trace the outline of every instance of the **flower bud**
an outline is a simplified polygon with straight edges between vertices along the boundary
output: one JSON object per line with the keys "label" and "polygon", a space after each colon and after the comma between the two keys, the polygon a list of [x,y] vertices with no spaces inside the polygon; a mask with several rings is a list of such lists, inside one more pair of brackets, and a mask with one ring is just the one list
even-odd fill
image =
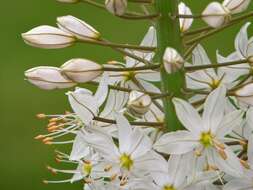
{"label": "flower bud", "polygon": [[204,21],[210,26],[215,28],[219,27],[228,22],[231,18],[230,11],[225,7],[219,3],[217,2],[213,2],[209,4],[203,12],[202,15]]}
{"label": "flower bud", "polygon": [[96,78],[100,75],[102,74],[102,66],[90,60],[77,58],[78,59],[72,59],[67,62],[61,66],[61,69],[64,74],[69,78],[76,82],[81,83],[87,82],[92,80]]}
{"label": "flower bud", "polygon": [[72,45],[75,41],[75,39],[73,35],[69,33],[63,31],[57,28],[50,26],[44,25],[35,28],[27,32],[22,34],[22,36],[25,42],[30,45],[35,47],[49,49],[54,49],[67,47]]}
{"label": "flower bud", "polygon": [[79,0],[57,0],[58,2],[65,3],[77,3],[81,1]]}
{"label": "flower bud", "polygon": [[241,13],[241,12],[245,11],[248,7],[251,1],[252,0],[224,0],[223,4],[222,5],[228,9],[233,14]]}
{"label": "flower bud", "polygon": [[175,49],[168,47],[165,51],[165,53],[163,57],[163,61],[164,67],[167,72],[167,73],[171,73],[175,72],[183,67],[184,61],[184,60],[179,53]]}
{"label": "flower bud", "polygon": [[94,28],[85,22],[77,18],[70,15],[66,16],[58,17],[57,19],[57,23],[58,27],[65,31],[69,32],[77,38],[82,40],[96,40],[100,37],[100,33],[94,29]]}
{"label": "flower bud", "polygon": [[237,96],[238,100],[242,101],[243,102],[252,106],[253,106],[253,83],[248,83],[250,84],[247,84],[241,88],[236,91],[235,94]]}
{"label": "flower bud", "polygon": [[128,111],[133,115],[139,117],[143,115],[149,111],[150,106],[152,102],[151,97],[148,95],[138,91],[131,91],[127,105]]}
{"label": "flower bud", "polygon": [[105,3],[106,9],[111,13],[115,15],[119,15],[119,16],[124,14],[127,8],[127,0],[106,0]]}
{"label": "flower bud", "polygon": [[[185,32],[186,31],[191,27],[193,20],[192,18],[181,18],[179,19],[180,23],[180,28],[181,32]],[[192,13],[189,7],[187,7],[182,1],[179,5],[178,10],[179,8],[179,14],[182,15],[192,15]]]}
{"label": "flower bud", "polygon": [[43,66],[39,67],[36,67],[25,71],[25,76],[29,82],[42,89],[47,90],[60,89],[64,88],[68,88],[74,86],[75,84],[74,82],[68,79],[62,75],[60,69],[56,67],[52,67]]}

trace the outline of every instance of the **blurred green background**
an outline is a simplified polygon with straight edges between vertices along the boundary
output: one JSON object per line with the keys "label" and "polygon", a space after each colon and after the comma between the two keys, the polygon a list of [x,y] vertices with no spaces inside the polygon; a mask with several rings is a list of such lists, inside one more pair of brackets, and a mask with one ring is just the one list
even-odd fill
{"label": "blurred green background", "polygon": [[[63,179],[69,176],[53,176],[45,169],[45,165],[48,164],[61,168],[61,165],[54,162],[53,151],[55,147],[51,146],[46,146],[32,139],[44,130],[46,123],[35,118],[35,114],[40,113],[60,113],[70,109],[64,91],[43,91],[31,85],[24,80],[23,72],[29,68],[41,65],[59,66],[69,59],[80,57],[92,59],[101,63],[111,60],[119,60],[123,57],[107,48],[97,47],[92,45],[78,44],[70,48],[58,50],[43,50],[30,47],[24,44],[20,36],[21,33],[27,31],[36,26],[44,24],[55,25],[56,17],[70,14],[85,20],[93,26],[107,38],[117,42],[139,43],[148,28],[148,22],[138,21],[128,21],[115,18],[108,13],[84,4],[71,5],[58,3],[53,0],[8,0],[6,1],[1,1],[0,10],[1,21],[0,36],[1,63],[0,76],[1,87],[0,100],[1,104],[0,117],[1,136],[0,141],[1,146],[0,153],[0,188],[3,190],[34,189],[32,190],[71,189],[82,189],[81,184],[69,185],[71,184],[49,185],[45,185],[40,182],[44,179]],[[232,29],[228,29],[212,38],[205,45],[214,59],[216,49],[220,49],[223,54],[227,54],[233,50],[233,40],[239,28],[243,24],[239,24]],[[185,0],[195,13],[199,13],[210,0]],[[198,26],[195,22],[194,28]],[[63,147],[57,147],[59,150]]]}

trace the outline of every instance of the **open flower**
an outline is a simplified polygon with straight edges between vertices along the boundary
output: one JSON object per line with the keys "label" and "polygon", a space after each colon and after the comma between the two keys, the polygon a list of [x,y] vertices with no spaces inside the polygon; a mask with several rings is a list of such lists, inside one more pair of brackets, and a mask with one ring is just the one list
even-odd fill
{"label": "open flower", "polygon": [[154,147],[157,151],[169,154],[183,154],[194,151],[198,157],[204,155],[212,165],[216,165],[221,171],[224,171],[233,176],[240,176],[242,173],[242,167],[239,160],[230,148],[224,144],[225,136],[231,132],[233,128],[239,125],[242,121],[243,111],[234,111],[224,116],[225,106],[225,100],[226,90],[223,85],[215,90],[208,96],[204,106],[204,111],[201,119],[198,112],[188,103],[183,100],[175,98],[174,102],[178,118],[187,130],[172,132],[163,135],[154,145]]}

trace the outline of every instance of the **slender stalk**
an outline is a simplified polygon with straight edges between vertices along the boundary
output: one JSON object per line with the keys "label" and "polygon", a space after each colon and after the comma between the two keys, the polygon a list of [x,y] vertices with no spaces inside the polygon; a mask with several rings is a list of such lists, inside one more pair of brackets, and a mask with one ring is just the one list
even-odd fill
{"label": "slender stalk", "polygon": [[147,4],[153,3],[154,0],[128,0],[128,2],[135,3],[149,3]]}
{"label": "slender stalk", "polygon": [[[151,65],[141,66],[135,67],[123,68],[107,67],[104,66],[103,69],[103,71],[112,71],[117,72],[132,71],[138,71],[147,70],[151,70],[160,68],[160,64],[155,64]],[[86,72],[88,71],[83,71],[85,72]],[[78,71],[81,72],[82,72],[82,71]]]}
{"label": "slender stalk", "polygon": [[154,19],[157,19],[159,16],[159,14],[152,14],[148,15],[115,15],[118,17],[125,19],[133,20],[137,20],[152,19],[150,20]]}
{"label": "slender stalk", "polygon": [[114,43],[110,42],[106,40],[85,40],[83,39],[78,41],[91,44],[96,44],[96,45],[112,47],[121,48],[131,49],[143,51],[155,51],[156,48],[154,47],[143,46],[135,45],[126,44]]}
{"label": "slender stalk", "polygon": [[205,69],[212,68],[216,68],[235,65],[246,63],[247,63],[247,59],[244,60],[241,60],[230,62],[223,63],[217,64],[200,65],[194,66],[185,66],[185,70],[188,72],[192,72]]}
{"label": "slender stalk", "polygon": [[[157,12],[161,15],[157,22],[156,29],[157,27],[158,49],[158,53],[157,55],[161,64],[163,61],[163,57],[165,50],[168,46],[178,50],[179,53],[182,53],[182,45],[180,31],[179,21],[176,17],[172,17],[169,15],[178,15],[178,8],[179,0],[156,0],[155,5]],[[168,75],[163,66],[161,69],[161,89],[163,94],[170,93],[177,97],[183,97],[181,90],[184,87],[185,83],[184,73],[182,69],[176,72]],[[171,97],[164,97],[163,100],[165,115],[165,123],[168,130],[174,131],[183,128],[179,121],[176,115],[173,103]]]}
{"label": "slender stalk", "polygon": [[[140,126],[144,126],[153,127],[162,128],[164,124],[159,122],[130,122],[131,125]],[[102,122],[112,124],[116,124],[116,120],[114,120],[98,117],[94,117],[94,119],[93,120]]]}

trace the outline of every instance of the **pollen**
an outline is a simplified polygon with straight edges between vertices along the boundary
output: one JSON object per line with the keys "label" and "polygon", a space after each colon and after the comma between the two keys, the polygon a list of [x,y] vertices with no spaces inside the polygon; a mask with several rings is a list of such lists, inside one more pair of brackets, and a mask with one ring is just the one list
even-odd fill
{"label": "pollen", "polygon": [[170,186],[167,185],[163,187],[163,190],[177,190],[172,186],[170,184]]}
{"label": "pollen", "polygon": [[92,168],[92,164],[88,163],[84,163],[83,166],[83,171],[87,176],[91,174]]}
{"label": "pollen", "polygon": [[122,154],[120,158],[120,163],[122,167],[128,170],[130,170],[133,165],[133,161],[130,156],[126,154]]}
{"label": "pollen", "polygon": [[200,142],[203,146],[207,148],[208,147],[213,145],[213,137],[211,133],[209,132],[205,132],[203,133],[202,133],[200,138]]}

